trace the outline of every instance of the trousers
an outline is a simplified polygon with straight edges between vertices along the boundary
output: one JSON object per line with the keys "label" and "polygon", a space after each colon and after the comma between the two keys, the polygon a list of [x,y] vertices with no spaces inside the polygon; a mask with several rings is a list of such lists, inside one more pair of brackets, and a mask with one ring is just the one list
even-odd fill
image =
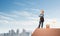
{"label": "trousers", "polygon": [[40,20],[38,28],[41,28],[39,27],[43,28],[43,22],[41,21]]}

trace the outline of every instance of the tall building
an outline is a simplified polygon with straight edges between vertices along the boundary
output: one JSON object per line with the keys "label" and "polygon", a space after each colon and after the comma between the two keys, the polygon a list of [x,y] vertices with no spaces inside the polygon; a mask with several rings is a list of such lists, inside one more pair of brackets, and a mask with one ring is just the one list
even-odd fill
{"label": "tall building", "polygon": [[24,28],[22,33],[20,33],[20,36],[29,36],[30,34],[30,33],[25,31],[25,30]]}
{"label": "tall building", "polygon": [[16,33],[19,34],[19,29],[17,29]]}
{"label": "tall building", "polygon": [[1,35],[0,33],[0,36],[4,36],[3,32]]}
{"label": "tall building", "polygon": [[15,31],[13,30],[10,31],[10,36],[14,36],[15,35]]}
{"label": "tall building", "polygon": [[19,36],[19,29],[17,29],[16,34],[16,36]]}

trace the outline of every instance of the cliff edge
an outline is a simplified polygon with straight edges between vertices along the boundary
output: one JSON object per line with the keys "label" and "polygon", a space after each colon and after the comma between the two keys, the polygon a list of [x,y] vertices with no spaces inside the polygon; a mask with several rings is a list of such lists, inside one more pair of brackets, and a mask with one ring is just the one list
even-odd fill
{"label": "cliff edge", "polygon": [[60,28],[48,28],[46,29],[42,28],[39,28],[35,29],[35,30],[32,34],[32,36],[60,36]]}

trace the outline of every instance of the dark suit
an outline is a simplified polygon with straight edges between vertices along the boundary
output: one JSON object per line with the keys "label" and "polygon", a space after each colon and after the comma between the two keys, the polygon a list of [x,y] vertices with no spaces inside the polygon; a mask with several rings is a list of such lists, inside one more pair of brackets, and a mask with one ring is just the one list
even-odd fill
{"label": "dark suit", "polygon": [[43,28],[44,16],[45,15],[41,14],[43,16],[39,16],[40,18],[39,24],[38,28],[40,28],[40,25],[42,29]]}

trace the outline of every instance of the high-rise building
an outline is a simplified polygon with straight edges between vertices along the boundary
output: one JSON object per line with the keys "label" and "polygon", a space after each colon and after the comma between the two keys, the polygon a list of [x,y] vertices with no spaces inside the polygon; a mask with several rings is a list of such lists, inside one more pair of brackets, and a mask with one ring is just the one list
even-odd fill
{"label": "high-rise building", "polygon": [[19,36],[19,29],[17,29],[16,34],[16,36]]}
{"label": "high-rise building", "polygon": [[19,34],[19,29],[17,29],[16,33]]}
{"label": "high-rise building", "polygon": [[30,33],[25,31],[25,29],[23,29],[23,32],[19,35],[22,36],[29,36],[30,34]]}

